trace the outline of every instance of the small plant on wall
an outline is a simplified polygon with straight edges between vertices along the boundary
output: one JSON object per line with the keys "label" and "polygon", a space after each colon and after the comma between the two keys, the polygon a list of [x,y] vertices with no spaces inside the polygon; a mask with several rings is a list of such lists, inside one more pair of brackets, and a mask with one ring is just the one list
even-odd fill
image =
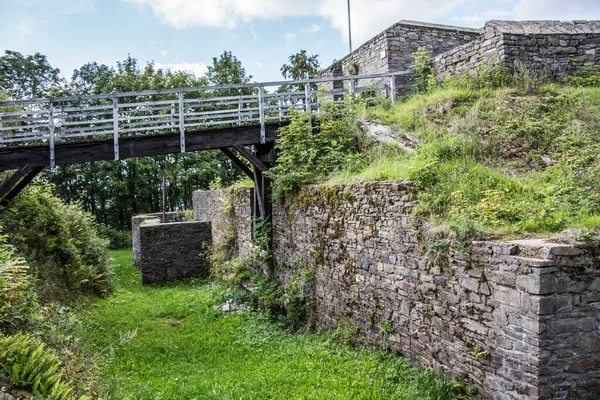
{"label": "small plant on wall", "polygon": [[435,85],[435,79],[431,54],[427,47],[422,46],[414,54],[414,60],[415,69],[413,75],[413,85],[412,90],[418,94],[428,93]]}

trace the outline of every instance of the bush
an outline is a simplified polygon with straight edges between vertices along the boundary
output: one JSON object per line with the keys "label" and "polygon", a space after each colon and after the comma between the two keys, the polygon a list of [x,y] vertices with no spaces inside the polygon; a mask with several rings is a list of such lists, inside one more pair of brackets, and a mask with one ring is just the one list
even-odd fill
{"label": "bush", "polygon": [[0,371],[9,377],[13,385],[28,390],[39,398],[55,400],[64,400],[72,398],[72,389],[65,379],[60,358],[51,350],[32,336],[23,334],[19,334],[12,336],[0,337]]}
{"label": "bush", "polygon": [[50,186],[39,184],[32,184],[13,200],[10,207],[0,210],[0,224],[8,235],[8,239],[26,259],[36,280],[38,294],[45,301],[53,300],[70,301],[81,295],[103,295],[111,290],[110,279],[109,261],[106,251],[106,242],[98,236],[94,219],[78,205],[67,205],[53,195]]}
{"label": "bush", "polygon": [[418,49],[414,54],[415,62],[415,69],[413,75],[413,81],[412,90],[414,93],[421,94],[429,92],[435,85],[435,80],[433,68],[433,63],[431,54],[427,47],[423,46]]}

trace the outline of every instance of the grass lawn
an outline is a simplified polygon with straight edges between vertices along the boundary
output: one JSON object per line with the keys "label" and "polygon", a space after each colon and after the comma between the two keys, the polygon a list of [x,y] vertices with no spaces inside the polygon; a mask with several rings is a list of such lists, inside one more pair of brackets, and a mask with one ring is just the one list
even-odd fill
{"label": "grass lawn", "polygon": [[[127,399],[455,399],[451,384],[429,373],[415,370],[403,358],[378,350],[356,349],[337,342],[323,334],[293,335],[287,334],[260,314],[249,311],[226,313],[212,307],[227,298],[227,288],[217,283],[197,281],[160,286],[142,286],[139,273],[132,263],[132,253],[129,249],[111,252],[115,266],[117,289],[113,296],[95,301],[83,317],[83,338],[91,347],[90,352],[100,352],[108,347],[101,357],[102,385],[106,398]],[[118,341],[132,331],[137,333],[131,340]]]}

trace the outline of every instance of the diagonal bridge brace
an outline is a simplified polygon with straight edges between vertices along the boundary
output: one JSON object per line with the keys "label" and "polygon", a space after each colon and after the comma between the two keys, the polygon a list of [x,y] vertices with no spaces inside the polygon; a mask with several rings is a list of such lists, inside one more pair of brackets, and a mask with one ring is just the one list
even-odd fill
{"label": "diagonal bridge brace", "polygon": [[255,146],[253,153],[242,145],[234,145],[236,151],[251,164],[252,169],[247,166],[230,148],[220,148],[220,150],[230,158],[234,164],[240,168],[254,183],[254,188],[252,212],[252,216],[267,220],[271,220],[272,213],[271,198],[271,183],[265,174],[268,170],[268,166],[263,163],[255,153],[268,154],[272,148],[268,147],[266,152],[260,150],[260,146]]}
{"label": "diagonal bridge brace", "polygon": [[43,167],[30,167],[28,164],[19,169],[0,186],[0,206],[7,206],[11,200],[25,188],[43,169]]}

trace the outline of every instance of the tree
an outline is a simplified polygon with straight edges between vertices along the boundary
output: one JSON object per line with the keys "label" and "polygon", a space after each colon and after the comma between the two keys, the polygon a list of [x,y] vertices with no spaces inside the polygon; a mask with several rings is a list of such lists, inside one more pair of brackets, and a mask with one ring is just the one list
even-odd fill
{"label": "tree", "polygon": [[48,62],[46,56],[39,53],[25,56],[16,51],[6,50],[5,55],[0,57],[0,89],[13,98],[34,98],[48,96],[53,89],[57,89],[62,81],[59,75],[60,71],[58,68],[52,68]]}
{"label": "tree", "polygon": [[[161,208],[161,174],[164,173],[174,177],[168,179],[167,192],[167,206],[170,211],[192,207],[192,190],[209,188],[210,183],[218,178],[227,185],[237,181],[241,175],[221,152],[205,151],[196,153],[175,154],[122,160],[117,162],[109,161],[57,167],[53,172],[49,173],[47,179],[55,185],[57,195],[70,202],[77,201],[88,211],[92,212],[100,222],[119,228],[128,228],[132,214],[158,212]],[[135,58],[130,56],[118,63],[115,69],[95,63],[86,64],[74,72],[72,81],[67,85],[71,94],[91,94],[205,86],[208,82],[206,77],[196,77],[191,73],[157,69],[153,62],[141,67]],[[166,100],[159,95],[124,98],[118,102],[136,102],[152,100]],[[240,73],[241,64],[231,63],[235,71],[230,74],[223,63],[217,63],[218,70],[223,77]],[[246,73],[241,69],[242,77]],[[190,93],[195,97],[199,93]]]}
{"label": "tree", "polygon": [[241,63],[231,52],[225,51],[218,59],[214,56],[213,61],[213,65],[208,67],[208,78],[211,84],[216,85],[245,84],[249,83],[253,76],[246,76],[246,72]]}
{"label": "tree", "polygon": [[[320,70],[320,63],[318,60],[318,55],[308,56],[306,50],[301,49],[298,53],[289,56],[289,64],[283,64],[280,70],[282,75],[285,79],[302,80],[317,78]],[[295,85],[286,85],[282,91],[292,90],[297,91],[304,90],[304,84],[297,84]],[[314,84],[310,86],[316,89],[316,85]]]}

